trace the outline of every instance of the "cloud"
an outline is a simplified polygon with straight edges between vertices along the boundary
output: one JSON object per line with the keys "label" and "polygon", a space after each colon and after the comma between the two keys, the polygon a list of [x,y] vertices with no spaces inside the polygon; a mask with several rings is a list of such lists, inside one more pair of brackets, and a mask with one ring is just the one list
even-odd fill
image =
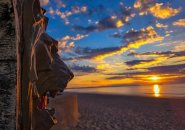
{"label": "cloud", "polygon": [[185,65],[183,64],[180,64],[176,65],[171,65],[159,66],[147,68],[148,69],[150,73],[154,73],[165,74],[177,74],[182,73],[182,75],[185,71]]}
{"label": "cloud", "polygon": [[[127,32],[125,33],[127,34],[116,34],[117,36],[113,35],[116,37],[123,39],[125,39],[126,43],[127,44],[119,47],[113,47],[97,49],[87,48],[81,48],[79,47],[73,48],[74,54],[75,52],[77,56],[72,58],[65,59],[65,60],[69,60],[76,59],[76,60],[83,59],[93,59],[100,60],[105,58],[111,56],[118,54],[120,54],[130,49],[134,48],[138,48],[143,45],[148,44],[162,40],[163,40],[163,37],[158,35],[157,33],[152,26],[149,26],[149,27],[141,29],[142,30],[133,30],[133,29]],[[63,39],[67,39],[69,38],[65,38]]]}
{"label": "cloud", "polygon": [[134,8],[138,9],[140,11],[139,14],[140,15],[145,15],[149,13],[153,15],[155,17],[162,19],[166,19],[176,15],[181,11],[181,8],[175,9],[171,7],[168,6],[170,5],[165,5],[162,3],[154,3],[157,1],[153,0],[136,0],[136,2],[134,4]]}
{"label": "cloud", "polygon": [[49,0],[40,0],[40,5],[43,6],[47,5],[49,2]]}
{"label": "cloud", "polygon": [[[135,79],[136,78],[140,79],[151,76],[152,75],[159,75],[163,77],[163,76],[167,78],[168,79],[173,77],[173,81],[180,82],[183,80],[177,80],[181,77],[185,78],[185,68],[184,64],[178,64],[176,65],[167,65],[151,67],[147,68],[143,68],[142,71],[133,70],[133,72],[128,71],[130,72],[118,73],[113,73],[105,74],[110,76],[112,76],[108,78],[111,79],[115,79],[130,78],[130,77]],[[162,81],[165,82],[165,80]]]}
{"label": "cloud", "polygon": [[143,28],[143,29],[136,31],[138,30],[133,30],[133,29],[127,32],[122,36],[119,38],[124,38],[127,43],[125,43],[127,44],[120,47],[116,50],[112,52],[109,52],[105,54],[100,55],[96,57],[95,58],[95,59],[100,60],[105,58],[108,57],[118,54],[120,54],[130,49],[134,48],[138,48],[143,45],[148,44],[155,42],[160,41],[164,39],[165,38],[161,36],[157,34],[157,33],[153,27],[151,26],[146,27],[148,28]]}
{"label": "cloud", "polygon": [[140,40],[145,40],[149,39],[153,41],[153,40],[156,41],[156,38],[159,39],[157,38],[161,39],[162,37],[158,35],[154,28],[152,26],[148,26],[148,27],[142,29],[138,31],[139,30],[136,30],[132,29],[126,32],[126,35],[125,33],[123,37],[127,42],[131,43],[130,42],[132,43],[137,42]]}
{"label": "cloud", "polygon": [[110,80],[118,80],[126,78],[129,78],[129,76],[125,75],[123,76],[112,76],[105,79]]}
{"label": "cloud", "polygon": [[131,52],[126,55],[129,56],[135,56],[140,58],[143,59],[152,59],[151,61],[149,60],[150,61],[147,60],[147,62],[143,62],[143,60],[141,60],[141,63],[140,60],[136,60],[130,61],[127,63],[126,61],[126,63],[129,67],[134,69],[138,68],[143,69],[141,68],[146,68],[151,66],[155,66],[157,65],[166,63],[167,64],[177,64],[184,63],[185,52],[184,50],[180,51],[176,51],[172,50],[171,51],[157,52],[145,52],[141,53]]}
{"label": "cloud", "polygon": [[141,53],[131,52],[126,55],[129,56],[158,56],[163,57],[161,56],[166,56],[170,58],[178,57],[181,56],[185,56],[185,51],[183,50],[178,51],[180,50],[178,50],[177,52],[177,48],[172,51],[158,52],[145,52]]}
{"label": "cloud", "polygon": [[156,27],[161,28],[167,28],[168,26],[169,25],[162,24],[158,22],[156,23]]}
{"label": "cloud", "polygon": [[134,60],[125,62],[126,65],[131,66],[138,65],[139,64],[151,62],[156,60],[152,59],[150,60]]}
{"label": "cloud", "polygon": [[[74,58],[79,60],[80,59],[93,59],[100,60],[105,58],[111,56],[118,54],[120,54],[130,49],[134,48],[138,48],[143,45],[152,43],[158,41],[163,40],[163,37],[158,35],[157,33],[152,26],[148,26],[150,27],[144,28],[143,29],[136,31],[138,30],[131,30],[127,32],[125,33],[127,34],[117,34],[113,36],[123,39],[125,39],[126,43],[126,45],[118,47],[113,47],[97,49],[88,48],[84,48],[76,47],[73,51],[78,55],[75,57]],[[64,59],[67,60],[72,60],[73,58],[67,58],[69,59]]]}
{"label": "cloud", "polygon": [[135,69],[138,68],[136,69],[142,68],[140,69],[152,66],[155,66],[163,62],[169,58],[168,56],[159,56],[161,57],[151,58],[153,59],[141,60],[134,60],[125,62],[127,66],[128,65],[130,68],[131,70],[131,68]]}
{"label": "cloud", "polygon": [[134,14],[132,9],[130,8],[132,7],[127,7],[122,3],[120,3],[120,6],[119,11],[117,11],[112,15],[107,16],[101,19],[97,22],[96,23],[95,25],[91,25],[86,27],[83,26],[75,25],[73,29],[76,31],[82,31],[88,33],[95,31],[103,31],[109,29],[119,28],[123,26],[128,23],[129,20],[135,16],[135,14]]}
{"label": "cloud", "polygon": [[98,30],[98,28],[97,27],[92,25],[92,26],[85,27],[81,26],[77,26],[79,25],[73,27],[75,28],[72,28],[76,31],[83,31],[87,33],[92,32]]}
{"label": "cloud", "polygon": [[81,66],[77,65],[73,64],[75,65],[70,66],[71,69],[76,72],[90,73],[92,73],[97,72],[96,68],[89,66]]}
{"label": "cloud", "polygon": [[107,70],[112,69],[111,65],[106,63],[100,63],[102,64],[98,64],[96,68],[99,70]]}
{"label": "cloud", "polygon": [[185,27],[185,19],[180,19],[174,22],[173,23],[174,26],[178,26]]}
{"label": "cloud", "polygon": [[77,34],[75,37],[71,37],[68,35],[67,35],[61,39],[64,41],[71,40],[73,40],[74,41],[82,39],[88,36],[88,35]]}
{"label": "cloud", "polygon": [[69,57],[62,60],[71,61],[77,60],[88,59],[93,59],[98,56],[104,54],[118,50],[119,50],[119,47],[112,47],[106,48],[96,49],[88,48],[74,47],[72,51],[76,54],[76,56],[70,57]]}
{"label": "cloud", "polygon": [[61,42],[60,40],[59,45],[59,50],[62,51],[67,52],[71,50],[73,47],[74,49],[75,44],[74,46],[74,42],[71,42],[67,44],[67,42],[63,41]]}
{"label": "cloud", "polygon": [[111,34],[112,37],[117,38],[122,38],[122,36],[123,34],[116,32],[112,35]]}
{"label": "cloud", "polygon": [[116,20],[114,19],[110,16],[109,16],[107,17],[106,17],[97,22],[97,23],[96,25],[86,26],[88,27],[78,26],[74,26],[74,30],[77,31],[82,31],[88,33],[95,31],[101,31],[109,29],[119,28],[125,24],[120,20]]}
{"label": "cloud", "polygon": [[134,4],[134,8],[138,9],[140,11],[139,14],[139,15],[143,15],[148,13],[148,9],[153,5],[156,4],[154,2],[156,1],[153,0],[136,0]]}
{"label": "cloud", "polygon": [[67,52],[74,48],[75,46],[74,41],[76,41],[84,38],[88,36],[88,35],[77,34],[76,36],[72,37],[68,35],[67,35],[59,40],[59,51],[62,51]]}
{"label": "cloud", "polygon": [[98,49],[86,48],[77,47],[77,49],[76,47],[74,51],[80,55],[89,55],[90,57],[90,55],[94,57],[94,54],[96,56],[97,55],[101,55],[102,53],[106,53],[114,51],[119,49],[119,47],[114,47],[102,48]]}
{"label": "cloud", "polygon": [[71,10],[67,10],[63,12],[58,8],[55,10],[51,7],[49,9],[49,14],[52,16],[56,16],[54,15],[59,16],[63,21],[64,19],[64,21],[67,26],[70,22],[68,18],[69,17],[72,15],[80,13],[85,13],[87,11],[87,7],[85,6],[80,7],[76,6],[73,6]]}
{"label": "cloud", "polygon": [[180,52],[185,50],[185,42],[182,42],[182,43],[174,47],[173,51],[176,52]]}
{"label": "cloud", "polygon": [[176,15],[177,14],[181,11],[180,7],[179,9],[174,9],[165,5],[162,4],[164,3],[156,3],[154,6],[150,7],[150,9],[149,10],[152,15],[158,18],[163,19],[169,18]]}
{"label": "cloud", "polygon": [[54,1],[56,4],[57,8],[62,8],[60,7],[65,8],[66,6],[66,4],[62,1],[64,0],[54,0]]}

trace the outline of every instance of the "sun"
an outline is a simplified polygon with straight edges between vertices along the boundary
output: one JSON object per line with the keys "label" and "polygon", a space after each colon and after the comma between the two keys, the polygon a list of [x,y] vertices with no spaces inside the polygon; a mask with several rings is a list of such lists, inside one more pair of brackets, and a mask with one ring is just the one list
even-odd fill
{"label": "sun", "polygon": [[155,81],[161,80],[160,79],[160,77],[158,76],[154,76],[150,77],[150,80]]}

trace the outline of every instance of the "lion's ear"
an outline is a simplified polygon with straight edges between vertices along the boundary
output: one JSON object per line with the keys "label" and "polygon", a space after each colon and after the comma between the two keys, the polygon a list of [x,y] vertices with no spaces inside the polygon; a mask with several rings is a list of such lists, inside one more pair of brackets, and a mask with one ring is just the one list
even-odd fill
{"label": "lion's ear", "polygon": [[38,22],[41,18],[42,16],[43,18],[43,12],[40,6],[40,4],[39,0],[34,0],[33,6],[32,9],[33,15],[35,22]]}

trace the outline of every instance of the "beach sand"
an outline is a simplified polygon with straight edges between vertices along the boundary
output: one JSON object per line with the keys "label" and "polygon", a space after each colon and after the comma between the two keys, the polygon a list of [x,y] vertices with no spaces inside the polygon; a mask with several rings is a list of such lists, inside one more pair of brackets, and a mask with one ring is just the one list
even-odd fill
{"label": "beach sand", "polygon": [[78,94],[78,105],[81,116],[77,126],[70,130],[185,130],[185,99],[170,99],[150,97],[128,96],[111,95],[95,94]]}

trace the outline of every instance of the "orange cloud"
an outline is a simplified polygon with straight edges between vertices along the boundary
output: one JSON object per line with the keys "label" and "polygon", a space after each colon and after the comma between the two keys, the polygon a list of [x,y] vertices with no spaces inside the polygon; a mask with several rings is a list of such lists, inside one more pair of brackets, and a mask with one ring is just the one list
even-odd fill
{"label": "orange cloud", "polygon": [[176,21],[173,23],[173,25],[178,26],[180,26],[185,27],[185,19],[180,19]]}
{"label": "orange cloud", "polygon": [[156,27],[161,28],[167,28],[168,26],[169,25],[165,25],[160,23],[156,23]]}
{"label": "orange cloud", "polygon": [[118,20],[116,23],[116,27],[119,28],[123,26],[125,24],[121,21],[123,20]]}
{"label": "orange cloud", "polygon": [[169,18],[176,15],[177,14],[181,11],[180,7],[179,9],[174,9],[170,7],[162,5],[164,4],[162,3],[156,3],[155,5],[149,8],[150,13],[154,16],[158,18],[163,19]]}
{"label": "orange cloud", "polygon": [[148,26],[146,29],[144,28],[134,33],[137,33],[135,37],[133,33],[134,32],[128,32],[126,33],[130,35],[127,37],[132,37],[132,33],[134,38],[127,44],[127,45],[120,47],[117,51],[111,52],[97,56],[95,58],[96,60],[100,60],[105,58],[108,57],[118,54],[120,54],[130,49],[134,48],[138,48],[143,45],[159,41],[164,39],[164,37],[158,35],[154,28],[152,26]]}
{"label": "orange cloud", "polygon": [[84,35],[78,34],[74,37],[69,37],[71,36],[67,35],[61,39],[59,41],[59,51],[63,50],[64,51],[68,51],[72,49],[73,47],[74,49],[75,44],[74,46],[74,41],[76,41],[88,36],[89,35]]}
{"label": "orange cloud", "polygon": [[154,1],[150,0],[136,0],[135,5],[134,3],[134,8],[138,9],[140,11],[139,14],[140,15],[148,14],[149,13],[153,15],[155,17],[162,19],[166,19],[176,15],[177,14],[182,10],[180,8],[176,9],[173,8],[168,6],[169,5],[165,5],[162,3],[155,3]]}
{"label": "orange cloud", "polygon": [[165,56],[161,57],[155,58],[155,60],[148,62],[143,62],[142,64],[142,62],[139,64],[137,64],[131,67],[132,68],[136,68],[134,69],[138,68],[142,68],[147,67],[154,66],[162,62],[163,62],[169,58],[168,56]]}

